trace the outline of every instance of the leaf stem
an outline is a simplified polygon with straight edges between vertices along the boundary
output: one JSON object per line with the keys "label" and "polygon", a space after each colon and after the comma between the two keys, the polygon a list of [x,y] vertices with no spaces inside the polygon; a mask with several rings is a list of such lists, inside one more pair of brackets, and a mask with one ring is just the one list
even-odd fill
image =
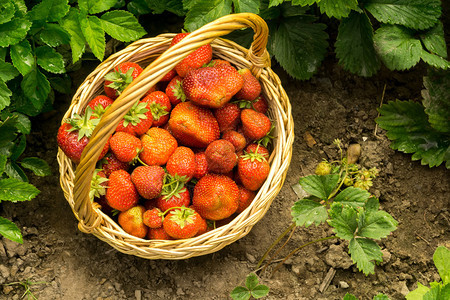
{"label": "leaf stem", "polygon": [[280,242],[282,238],[288,234],[295,226],[295,223],[292,223],[282,234],[278,236],[278,237],[271,245],[266,251],[263,256],[258,263],[257,268],[261,266],[263,262],[272,249]]}

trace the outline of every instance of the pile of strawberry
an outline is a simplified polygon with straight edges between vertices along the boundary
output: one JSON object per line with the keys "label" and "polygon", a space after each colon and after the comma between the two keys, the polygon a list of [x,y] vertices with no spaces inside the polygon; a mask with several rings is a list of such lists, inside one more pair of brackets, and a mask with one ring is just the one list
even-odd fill
{"label": "pile of strawberry", "polygon": [[[102,151],[91,184],[90,199],[99,203],[106,214],[117,217],[117,221],[126,232],[139,238],[156,239],[182,239],[200,235],[218,226],[225,224],[248,207],[269,174],[267,142],[273,125],[267,115],[268,104],[261,93],[261,85],[248,69],[238,70],[227,61],[212,58],[212,49],[210,45],[205,45],[189,55],[135,103],[119,124]],[[83,113],[66,120],[58,131],[57,140],[59,146],[73,162],[79,163],[81,154],[102,115],[132,80],[143,71],[137,63],[127,62],[119,65],[110,73],[105,76],[104,87],[105,95],[98,96],[89,102]],[[176,44],[189,33],[182,33],[175,36],[171,45]]]}

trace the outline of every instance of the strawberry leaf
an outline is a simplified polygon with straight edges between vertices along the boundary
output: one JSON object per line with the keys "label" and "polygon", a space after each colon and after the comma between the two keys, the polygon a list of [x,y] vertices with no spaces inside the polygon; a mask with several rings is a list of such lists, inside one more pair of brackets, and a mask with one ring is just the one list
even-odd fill
{"label": "strawberry leaf", "polygon": [[433,258],[434,263],[439,273],[441,279],[444,285],[449,284],[450,284],[450,250],[443,246],[439,246],[435,251]]}
{"label": "strawberry leaf", "polygon": [[346,294],[343,298],[343,300],[358,300],[358,298],[355,298],[357,297],[351,294],[347,293]]}
{"label": "strawberry leaf", "polygon": [[233,2],[234,8],[234,12],[237,13],[247,12],[257,14],[259,13],[260,1],[258,0],[232,0]]}
{"label": "strawberry leaf", "polygon": [[39,111],[42,109],[48,96],[50,92],[50,84],[45,75],[40,72],[35,66],[29,73],[25,75],[21,83],[21,87],[25,95],[32,104],[35,109]]}
{"label": "strawberry leaf", "polygon": [[410,28],[423,30],[433,26],[439,18],[441,14],[441,0],[366,0],[364,6],[376,19],[382,23],[403,25]]}
{"label": "strawberry leaf", "polygon": [[437,166],[446,161],[446,167],[450,169],[450,138],[431,127],[428,121],[428,117],[422,105],[418,103],[410,101],[397,101],[384,104],[379,110],[381,115],[376,120],[380,127],[386,130],[388,138],[391,140],[391,148],[406,153],[413,153],[412,160],[421,160],[422,165]]}
{"label": "strawberry leaf", "polygon": [[70,44],[72,52],[72,59],[73,63],[77,62],[81,57],[85,50],[86,39],[85,38],[82,31],[79,19],[79,10],[72,8],[66,16],[60,22],[61,26],[69,33],[70,37]]}
{"label": "strawberry leaf", "polygon": [[251,291],[251,295],[256,299],[258,299],[267,296],[267,295],[269,292],[269,287],[268,287],[265,285],[258,285],[253,289]]}
{"label": "strawberry leaf", "polygon": [[428,119],[432,127],[438,131],[444,133],[450,133],[450,95],[448,91],[450,90],[450,71],[437,71],[429,70],[428,76],[424,77],[423,82],[426,89],[422,91],[423,102],[422,102],[425,108],[425,112],[428,116]]}
{"label": "strawberry leaf", "polygon": [[231,13],[232,9],[232,0],[198,0],[193,5],[188,12],[186,16],[184,26],[186,30],[191,32],[212,21],[220,17]]}
{"label": "strawberry leaf", "polygon": [[12,62],[15,68],[24,76],[30,72],[35,64],[35,60],[32,51],[30,43],[25,39],[14,45],[10,47],[10,53]]}
{"label": "strawberry leaf", "polygon": [[373,297],[373,300],[390,300],[388,296],[384,294],[380,293]]}
{"label": "strawberry leaf", "polygon": [[334,228],[333,230],[339,238],[350,240],[353,238],[358,227],[357,218],[357,210],[349,206],[334,202],[331,207],[328,211],[330,218],[327,222],[330,226]]}
{"label": "strawberry leaf", "polygon": [[299,182],[303,189],[308,193],[322,200],[327,200],[330,195],[336,187],[339,181],[339,174],[331,174],[329,175],[311,175],[304,177],[300,178]]}
{"label": "strawberry leaf", "polygon": [[62,27],[58,24],[49,23],[45,23],[44,27],[40,33],[39,37],[41,41],[49,46],[54,47],[56,47],[63,44],[68,44],[70,41],[70,34]]}
{"label": "strawberry leaf", "polygon": [[246,300],[250,299],[251,295],[251,292],[246,288],[242,286],[236,286],[238,287],[234,288],[230,294],[230,297],[234,300]]}
{"label": "strawberry leaf", "polygon": [[55,49],[45,45],[46,46],[40,46],[35,49],[36,60],[37,64],[45,70],[52,73],[58,74],[65,73],[64,62],[62,55],[55,50]]}
{"label": "strawberry leaf", "polygon": [[422,50],[421,55],[421,59],[427,64],[436,68],[446,70],[450,68],[450,62],[443,58],[443,57],[430,53],[423,49]]}
{"label": "strawberry leaf", "polygon": [[120,41],[126,42],[130,42],[138,39],[147,33],[146,32],[135,17],[131,13],[127,11],[119,10],[115,10],[106,13],[102,15],[100,19],[104,29],[109,35],[116,39]]}
{"label": "strawberry leaf", "polygon": [[431,289],[423,285],[419,282],[417,282],[417,288],[406,295],[406,299],[409,300],[421,300],[425,299],[424,296],[424,295]]}
{"label": "strawberry leaf", "polygon": [[18,43],[26,37],[27,33],[30,28],[32,24],[27,18],[20,18],[15,17],[11,21],[1,24],[0,25],[0,47],[7,47],[11,45],[14,45]]}
{"label": "strawberry leaf", "polygon": [[36,197],[40,192],[37,188],[30,184],[19,180],[14,178],[10,178],[6,179],[0,179],[0,201],[9,201],[13,202],[24,201],[28,201]]}
{"label": "strawberry leaf", "polygon": [[0,19],[0,24],[2,24],[10,21],[14,16],[16,10],[14,4],[10,2],[3,2],[1,3],[0,4],[0,14],[2,17],[1,21]]}
{"label": "strawberry leaf", "polygon": [[382,253],[380,248],[378,244],[370,239],[364,238],[352,238],[349,243],[349,252],[353,261],[357,265],[358,269],[366,275],[374,273],[375,262],[382,262]]}
{"label": "strawberry leaf", "polygon": [[256,274],[252,273],[251,274],[247,276],[245,285],[249,290],[253,290],[259,283],[259,280]]}
{"label": "strawberry leaf", "polygon": [[9,89],[4,81],[0,79],[0,110],[2,110],[6,107],[10,105],[11,101],[10,98],[12,94],[12,93]]}
{"label": "strawberry leaf", "polygon": [[373,208],[369,210],[364,210],[360,209],[357,216],[358,222],[358,236],[365,237],[373,239],[379,239],[387,237],[389,234],[397,228],[398,223],[391,215],[384,211],[378,209],[378,199],[374,198],[370,198],[369,202],[370,201],[374,203],[369,205]]}
{"label": "strawberry leaf", "polygon": [[299,5],[303,6],[312,5],[312,4],[320,2],[320,0],[292,0],[292,5]]}
{"label": "strawberry leaf", "polygon": [[20,161],[20,165],[24,168],[31,170],[35,175],[40,176],[48,176],[52,174],[50,167],[46,161],[36,157],[28,157],[26,158],[25,158]]}
{"label": "strawberry leaf", "polygon": [[318,1],[318,5],[322,14],[326,13],[329,18],[333,17],[338,18],[347,17],[353,9],[354,10],[359,10],[358,4],[358,0],[320,0],[322,1]]}
{"label": "strawberry leaf", "polygon": [[336,49],[336,55],[339,59],[339,63],[348,71],[358,74],[359,76],[370,77],[378,71],[380,67],[380,63],[375,50],[373,42],[373,30],[369,19],[365,12],[361,13],[355,12],[351,12],[347,18],[342,19],[338,29],[338,33],[337,40],[335,45]]}
{"label": "strawberry leaf", "polygon": [[443,26],[442,22],[437,22],[435,26],[428,30],[424,32],[422,32],[419,36],[425,47],[430,53],[438,55],[444,58],[448,57],[447,56],[447,49],[444,34]]}
{"label": "strawberry leaf", "polygon": [[328,217],[327,211],[325,207],[319,203],[313,200],[309,199],[303,199],[296,202],[292,208],[291,214],[294,222],[296,223],[296,226],[303,226],[308,227],[314,223],[317,226],[326,221]]}
{"label": "strawberry leaf", "polygon": [[104,0],[100,1],[96,0],[80,0],[78,1],[80,9],[84,10],[90,13],[91,14],[96,14],[110,9],[119,1],[117,0]]}
{"label": "strawberry leaf", "polygon": [[84,17],[80,17],[79,21],[82,32],[85,38],[93,53],[99,60],[103,60],[104,55],[105,51],[105,35],[101,20],[95,16],[86,16]]}
{"label": "strawberry leaf", "polygon": [[5,218],[1,217],[0,218],[0,235],[1,235],[15,242],[23,244],[23,240],[22,235],[19,228],[12,222]]}
{"label": "strawberry leaf", "polygon": [[342,191],[335,197],[334,202],[340,202],[340,203],[348,205],[355,208],[362,207],[363,207],[371,195],[368,191],[358,188],[352,187],[348,187]]}
{"label": "strawberry leaf", "polygon": [[68,12],[70,8],[69,3],[68,5],[68,0],[44,0],[33,7],[29,14],[31,20],[35,21],[39,20],[40,21],[45,21],[54,22],[58,21],[65,16]]}

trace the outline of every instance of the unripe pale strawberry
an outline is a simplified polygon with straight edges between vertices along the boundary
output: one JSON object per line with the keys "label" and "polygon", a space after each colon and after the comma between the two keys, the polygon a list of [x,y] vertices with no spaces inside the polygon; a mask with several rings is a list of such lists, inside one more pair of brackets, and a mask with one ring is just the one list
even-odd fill
{"label": "unripe pale strawberry", "polygon": [[124,231],[130,234],[139,238],[143,238],[147,236],[148,228],[143,222],[143,215],[145,211],[145,207],[138,205],[120,213],[118,217],[118,222],[120,226],[124,229]]}

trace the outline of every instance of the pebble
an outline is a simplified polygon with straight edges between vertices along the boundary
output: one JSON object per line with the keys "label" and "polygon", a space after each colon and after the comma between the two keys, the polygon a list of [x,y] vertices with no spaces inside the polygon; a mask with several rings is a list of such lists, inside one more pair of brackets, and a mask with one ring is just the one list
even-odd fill
{"label": "pebble", "polygon": [[256,258],[251,254],[250,253],[246,253],[246,257],[249,262],[253,264],[256,262]]}
{"label": "pebble", "polygon": [[3,292],[6,296],[7,295],[14,289],[12,286],[3,286]]}
{"label": "pebble", "polygon": [[388,264],[390,261],[392,256],[390,252],[386,249],[382,249],[384,250],[381,250],[382,254],[382,260],[381,264],[382,266]]}
{"label": "pebble", "polygon": [[347,282],[343,281],[339,281],[339,287],[343,289],[345,289],[349,288],[349,284]]}
{"label": "pebble", "polygon": [[135,290],[135,296],[136,300],[141,300],[142,298],[142,291],[140,290]]}

